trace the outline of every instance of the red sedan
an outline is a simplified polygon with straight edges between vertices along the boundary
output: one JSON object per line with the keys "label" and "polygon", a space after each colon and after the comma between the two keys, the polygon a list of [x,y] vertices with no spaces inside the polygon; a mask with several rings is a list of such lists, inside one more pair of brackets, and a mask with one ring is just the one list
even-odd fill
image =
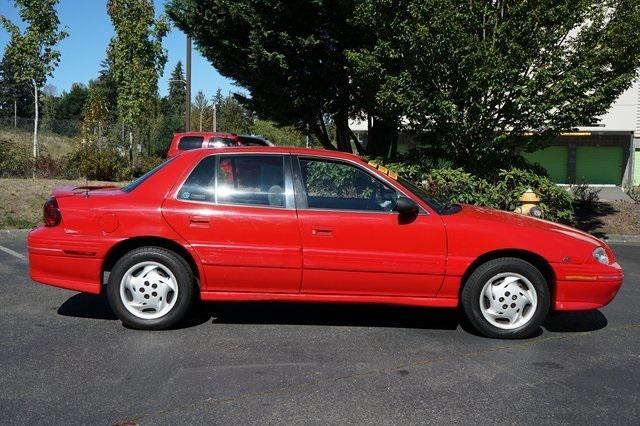
{"label": "red sedan", "polygon": [[195,298],[208,301],[270,301],[380,303],[449,308],[461,305],[471,324],[488,337],[511,338],[527,336],[536,331],[550,310],[590,310],[609,304],[621,285],[624,274],[606,243],[570,227],[510,213],[465,205],[445,205],[431,198],[423,190],[382,167],[375,167],[352,155],[328,151],[287,148],[249,147],[190,150],[173,158],[123,188],[57,188],[44,207],[45,225],[30,232],[28,241],[30,276],[37,282],[88,293],[106,293],[112,309],[127,326],[142,329],[164,329],[182,320]]}

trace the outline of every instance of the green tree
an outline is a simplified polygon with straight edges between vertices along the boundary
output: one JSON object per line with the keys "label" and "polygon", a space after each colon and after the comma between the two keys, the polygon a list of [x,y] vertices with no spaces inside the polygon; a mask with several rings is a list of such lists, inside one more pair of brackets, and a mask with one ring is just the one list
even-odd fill
{"label": "green tree", "polygon": [[233,95],[229,95],[221,100],[216,106],[217,127],[218,131],[242,134],[249,133],[251,127],[253,123],[250,111]]}
{"label": "green tree", "polygon": [[[193,37],[199,49],[223,75],[231,78],[249,91],[250,96],[240,96],[242,103],[260,116],[283,125],[292,125],[303,131],[313,132],[325,148],[351,151],[352,141],[357,140],[348,127],[348,119],[359,112],[353,102],[357,95],[357,88],[353,85],[345,51],[360,47],[368,36],[352,25],[354,0],[321,0],[293,2],[278,0],[256,1],[252,0],[170,0],[166,11],[180,29]],[[326,127],[328,120],[336,124],[335,146]]]}
{"label": "green tree", "polygon": [[81,83],[73,83],[69,91],[63,91],[63,92],[59,99],[56,110],[56,118],[64,120],[74,120],[78,121],[82,120],[84,107],[89,95],[89,88],[85,85]]}
{"label": "green tree", "polygon": [[31,89],[28,84],[18,82],[8,60],[5,55],[0,62],[0,116],[5,117],[11,117],[16,127],[18,117],[24,117],[33,116],[34,112]]}
{"label": "green tree", "polygon": [[60,23],[55,8],[59,0],[14,0],[22,20],[27,26],[25,31],[23,32],[5,16],[0,16],[0,22],[10,34],[11,38],[5,50],[5,55],[17,83],[30,84],[32,89],[34,101],[33,157],[37,158],[39,154],[38,136],[39,104],[39,93],[44,84],[59,62],[60,53],[55,47],[57,43],[66,37],[67,33],[59,29]]}
{"label": "green tree", "polygon": [[86,101],[83,108],[83,135],[86,140],[96,140],[98,149],[100,151],[104,130],[109,118],[109,111],[106,93],[99,85],[94,84],[90,84]]}
{"label": "green tree", "polygon": [[168,109],[166,112],[182,116],[184,115],[184,109],[186,94],[185,78],[181,61],[178,61],[170,77],[168,94],[166,98]]}
{"label": "green tree", "polygon": [[203,120],[208,112],[208,102],[205,95],[202,91],[198,91],[194,99],[193,106],[193,111],[194,113],[192,117],[192,128],[198,128],[201,132],[203,129]]}
{"label": "green tree", "polygon": [[[133,161],[133,128],[140,126],[149,112],[156,109],[157,88],[158,78],[162,74],[167,57],[166,52],[162,46],[162,41],[168,30],[168,24],[164,18],[155,19],[153,4],[147,0],[109,0],[107,4],[107,10],[115,29],[115,35],[110,42],[107,54],[117,92],[117,107],[118,115],[129,127],[129,139],[130,161]],[[140,128],[136,131],[140,135]]]}
{"label": "green tree", "polygon": [[640,4],[637,0],[569,0],[560,2],[553,0],[526,1],[506,0],[491,1],[419,0],[361,0],[355,15],[362,31],[370,35],[372,41],[362,49],[355,49],[348,54],[355,82],[368,96],[366,103],[375,109],[406,118],[406,126],[409,130],[426,134],[425,143],[437,149],[436,154],[448,157],[469,170],[497,169],[511,162],[521,149],[532,149],[562,131],[593,123],[632,82],[640,65]]}
{"label": "green tree", "polygon": [[304,135],[291,126],[277,126],[272,122],[258,119],[250,126],[249,133],[265,137],[276,145],[283,146],[295,146],[304,147],[306,144],[306,139]]}

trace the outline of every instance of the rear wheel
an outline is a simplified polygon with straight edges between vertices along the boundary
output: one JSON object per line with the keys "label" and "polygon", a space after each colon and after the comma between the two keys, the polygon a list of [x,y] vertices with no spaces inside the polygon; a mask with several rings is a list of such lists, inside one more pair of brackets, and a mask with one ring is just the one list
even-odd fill
{"label": "rear wheel", "polygon": [[107,292],[109,303],[116,314],[126,326],[138,329],[149,329],[156,330],[171,327],[184,318],[192,303],[194,296],[194,281],[191,270],[185,260],[171,251],[157,247],[143,247],[131,251],[124,255],[114,266],[110,274]]}
{"label": "rear wheel", "polygon": [[486,262],[478,267],[470,276],[464,286],[462,294],[462,305],[465,313],[470,322],[479,332],[488,337],[503,338],[520,338],[529,336],[538,329],[548,313],[550,301],[549,290],[546,280],[539,270],[530,263],[518,258],[501,258]]}

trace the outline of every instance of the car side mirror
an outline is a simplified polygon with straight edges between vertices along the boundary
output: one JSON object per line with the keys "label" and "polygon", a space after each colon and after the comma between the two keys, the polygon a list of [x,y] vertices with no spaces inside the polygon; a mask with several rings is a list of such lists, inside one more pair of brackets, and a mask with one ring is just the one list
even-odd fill
{"label": "car side mirror", "polygon": [[419,212],[419,208],[418,204],[408,197],[400,196],[396,202],[395,210],[399,213],[399,215],[406,218],[413,217],[417,216]]}

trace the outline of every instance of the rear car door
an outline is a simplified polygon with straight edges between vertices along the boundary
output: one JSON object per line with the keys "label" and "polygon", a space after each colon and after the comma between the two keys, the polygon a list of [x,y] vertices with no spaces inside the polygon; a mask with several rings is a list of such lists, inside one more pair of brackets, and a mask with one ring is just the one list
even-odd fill
{"label": "rear car door", "polygon": [[167,221],[194,249],[202,262],[206,277],[206,291],[299,293],[301,278],[301,244],[293,196],[290,162],[290,156],[271,154],[242,154],[211,155],[202,159],[172,196],[166,199],[163,205],[163,214]]}
{"label": "rear car door", "polygon": [[437,293],[444,279],[446,256],[446,237],[443,222],[438,215],[423,210],[413,221],[405,223],[394,210],[399,191],[356,162],[300,156],[294,165],[296,196],[303,251],[303,293],[328,294],[434,297]]}

